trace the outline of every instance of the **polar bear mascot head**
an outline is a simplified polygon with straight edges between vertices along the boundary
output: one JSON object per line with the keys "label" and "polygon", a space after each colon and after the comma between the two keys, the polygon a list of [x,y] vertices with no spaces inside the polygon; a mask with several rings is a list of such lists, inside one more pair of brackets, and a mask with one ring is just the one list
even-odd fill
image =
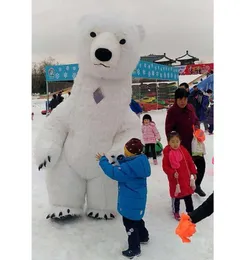
{"label": "polar bear mascot head", "polygon": [[139,55],[140,45],[145,35],[144,28],[140,25],[134,25],[134,23],[115,15],[103,14],[96,14],[92,15],[87,15],[82,18],[79,23],[80,32],[79,39],[79,71],[81,71],[80,75],[107,79],[123,79],[131,75],[139,60]]}

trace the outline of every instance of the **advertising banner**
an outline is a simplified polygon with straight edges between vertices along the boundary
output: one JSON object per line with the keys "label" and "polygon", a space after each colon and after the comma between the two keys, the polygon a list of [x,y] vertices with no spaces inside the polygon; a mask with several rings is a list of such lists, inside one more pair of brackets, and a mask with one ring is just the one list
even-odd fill
{"label": "advertising banner", "polygon": [[194,64],[188,65],[174,66],[179,69],[179,75],[189,75],[204,74],[210,72],[212,70],[214,70],[214,64],[212,63],[209,63],[205,64]]}

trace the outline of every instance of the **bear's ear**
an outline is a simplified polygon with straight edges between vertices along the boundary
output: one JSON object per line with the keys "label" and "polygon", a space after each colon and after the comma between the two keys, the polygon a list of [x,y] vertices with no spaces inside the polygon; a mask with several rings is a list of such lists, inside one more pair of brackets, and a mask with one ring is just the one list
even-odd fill
{"label": "bear's ear", "polygon": [[137,25],[137,27],[140,37],[141,41],[143,41],[145,37],[145,30],[143,26],[141,25]]}

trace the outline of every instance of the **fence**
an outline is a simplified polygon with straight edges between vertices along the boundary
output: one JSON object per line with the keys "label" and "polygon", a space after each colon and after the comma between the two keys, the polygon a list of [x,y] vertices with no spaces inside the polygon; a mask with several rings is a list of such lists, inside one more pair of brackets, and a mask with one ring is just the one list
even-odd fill
{"label": "fence", "polygon": [[177,83],[155,82],[150,82],[146,83],[134,83],[132,86],[132,98],[140,104],[142,108],[145,112],[152,110],[156,110],[160,109],[167,108],[174,102],[174,93],[177,88]]}
{"label": "fence", "polygon": [[[163,109],[164,108],[168,108],[174,101],[174,93],[177,88],[177,82],[170,83],[162,82],[148,82],[138,83],[132,83],[132,98],[140,104],[142,108],[145,112],[153,110]],[[64,89],[72,86],[74,82],[51,82],[49,87],[50,93]],[[44,95],[43,98],[47,98]]]}

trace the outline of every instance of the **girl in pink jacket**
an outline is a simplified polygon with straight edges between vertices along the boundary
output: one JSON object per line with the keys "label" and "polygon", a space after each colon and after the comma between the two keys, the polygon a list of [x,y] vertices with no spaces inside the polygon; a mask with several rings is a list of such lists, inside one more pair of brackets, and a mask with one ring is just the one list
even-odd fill
{"label": "girl in pink jacket", "polygon": [[142,124],[142,131],[143,139],[145,146],[145,154],[148,158],[149,156],[149,149],[150,147],[153,157],[153,161],[155,165],[157,164],[156,153],[155,149],[155,145],[158,139],[160,142],[161,138],[160,135],[157,129],[155,124],[152,120],[151,116],[149,114],[145,114],[143,117]]}

